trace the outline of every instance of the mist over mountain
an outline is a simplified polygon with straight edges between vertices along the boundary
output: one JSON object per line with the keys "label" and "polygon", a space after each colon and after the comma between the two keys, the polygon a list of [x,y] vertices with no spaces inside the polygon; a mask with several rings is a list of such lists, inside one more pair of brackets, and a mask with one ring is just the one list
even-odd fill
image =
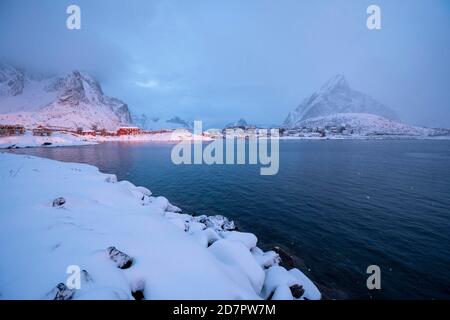
{"label": "mist over mountain", "polygon": [[[160,0],[149,1],[135,0],[128,6],[119,1],[80,1],[83,13],[82,30],[68,30],[65,25],[67,3],[48,0],[33,1],[1,0],[0,16],[0,60],[36,71],[51,71],[57,74],[66,74],[73,70],[84,70],[101,82],[104,91],[125,101],[136,114],[177,116],[188,120],[200,119],[209,126],[221,127],[242,117],[253,123],[280,124],[292,110],[309,94],[315,91],[332,74],[343,73],[355,89],[367,93],[395,110],[403,121],[416,125],[450,127],[450,92],[447,88],[450,81],[449,36],[450,23],[448,1],[438,1],[432,5],[425,1],[407,1],[408,15],[402,2],[379,0],[377,4],[384,8],[386,27],[375,31],[366,29],[366,2],[358,0],[338,1],[288,1],[282,3],[256,0],[216,2],[200,1],[182,5]],[[413,16],[420,16],[422,23],[410,23]]]}

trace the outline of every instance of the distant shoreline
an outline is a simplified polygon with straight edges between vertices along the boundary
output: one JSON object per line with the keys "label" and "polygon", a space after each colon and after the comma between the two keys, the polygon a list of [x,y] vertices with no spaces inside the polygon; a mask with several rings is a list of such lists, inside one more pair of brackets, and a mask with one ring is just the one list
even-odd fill
{"label": "distant shoreline", "polygon": [[[195,138],[191,135],[180,136],[177,140],[173,138],[171,133],[121,136],[117,137],[87,136],[83,136],[65,133],[57,133],[48,137],[36,137],[29,134],[18,136],[4,136],[0,137],[0,149],[12,149],[42,147],[62,147],[90,145],[106,142],[166,142],[175,143],[184,140],[200,139],[200,137]],[[419,136],[397,135],[370,135],[366,136],[360,135],[353,135],[347,136],[336,135],[332,136],[319,137],[303,136],[280,136],[279,139],[283,141],[296,140],[326,141],[327,140],[450,140],[450,136]],[[216,139],[205,137],[201,137],[204,142],[209,142]],[[265,139],[263,136],[259,139]]]}

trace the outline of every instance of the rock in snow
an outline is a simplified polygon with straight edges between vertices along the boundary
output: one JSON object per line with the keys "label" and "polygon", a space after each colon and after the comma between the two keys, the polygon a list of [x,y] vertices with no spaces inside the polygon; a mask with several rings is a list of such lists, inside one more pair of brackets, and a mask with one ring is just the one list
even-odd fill
{"label": "rock in snow", "polygon": [[53,207],[59,207],[63,206],[66,202],[66,200],[62,197],[60,197],[53,200]]}
{"label": "rock in snow", "polygon": [[275,247],[274,250],[279,256],[280,258],[280,265],[286,268],[290,268],[288,269],[294,268],[294,261],[292,257],[285,251],[281,248],[279,247]]}
{"label": "rock in snow", "polygon": [[114,247],[109,247],[107,250],[110,257],[116,264],[118,268],[123,269],[127,269],[132,266],[133,260],[131,257],[124,253]]}
{"label": "rock in snow", "polygon": [[52,299],[53,300],[71,300],[75,293],[75,289],[69,289],[64,283],[60,283],[48,294],[48,298]]}
{"label": "rock in snow", "polygon": [[[1,299],[213,299],[320,299],[321,295],[316,286],[298,269],[287,270],[279,266],[280,258],[274,251],[265,252],[257,247],[257,238],[253,234],[234,231],[234,223],[223,216],[192,216],[180,213],[165,197],[152,197],[150,190],[123,181],[118,183],[114,175],[100,173],[97,168],[85,164],[66,163],[33,157],[0,153],[0,204],[0,257],[19,257],[12,261],[4,259],[0,260],[0,277]],[[68,266],[79,266],[81,273],[81,289],[72,289],[67,282],[69,278]],[[64,210],[57,214],[47,201],[64,197]],[[143,204],[142,197],[149,199]]]}

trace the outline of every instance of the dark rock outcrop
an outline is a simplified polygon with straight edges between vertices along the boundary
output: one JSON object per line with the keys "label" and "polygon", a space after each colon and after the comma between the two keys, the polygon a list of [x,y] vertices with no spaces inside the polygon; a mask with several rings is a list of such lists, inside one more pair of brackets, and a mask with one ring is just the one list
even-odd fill
{"label": "dark rock outcrop", "polygon": [[66,202],[66,200],[62,197],[60,197],[53,200],[53,207],[62,207]]}
{"label": "dark rock outcrop", "polygon": [[86,283],[88,283],[93,282],[93,278],[92,277],[87,271],[88,270],[82,270],[81,273],[81,280]]}
{"label": "dark rock outcrop", "polygon": [[296,284],[292,286],[291,285],[290,289],[293,297],[297,299],[301,298],[305,292],[303,286]]}
{"label": "dark rock outcrop", "polygon": [[131,257],[112,246],[107,249],[107,250],[110,257],[116,264],[118,268],[122,269],[126,269],[132,266],[133,260]]}
{"label": "dark rock outcrop", "polygon": [[73,289],[69,289],[64,283],[60,283],[49,293],[49,297],[50,297],[54,300],[71,300],[75,294],[75,290]]}
{"label": "dark rock outcrop", "polygon": [[281,260],[282,261],[278,264],[288,270],[295,268],[295,264],[293,258],[285,251],[279,247],[275,247],[274,250],[279,256]]}

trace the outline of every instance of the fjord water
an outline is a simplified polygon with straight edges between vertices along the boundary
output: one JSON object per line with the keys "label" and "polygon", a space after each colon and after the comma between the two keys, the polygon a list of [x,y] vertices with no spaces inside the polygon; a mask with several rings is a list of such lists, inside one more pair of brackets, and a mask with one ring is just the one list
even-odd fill
{"label": "fjord water", "polygon": [[[170,155],[173,144],[157,143],[104,143],[99,145],[78,147],[22,149],[13,151],[65,161],[86,163],[98,166],[102,172],[115,173],[118,177],[149,188],[156,195],[162,195],[189,214],[222,214],[234,219],[241,230],[255,233],[264,249],[280,246],[294,256],[301,269],[317,283],[327,297],[336,298],[387,299],[450,298],[450,141],[424,140],[343,140],[313,141],[280,141],[280,170],[276,176],[261,176],[257,165],[172,165]],[[368,290],[366,286],[366,270],[369,265],[378,265],[381,269],[381,290]]]}

